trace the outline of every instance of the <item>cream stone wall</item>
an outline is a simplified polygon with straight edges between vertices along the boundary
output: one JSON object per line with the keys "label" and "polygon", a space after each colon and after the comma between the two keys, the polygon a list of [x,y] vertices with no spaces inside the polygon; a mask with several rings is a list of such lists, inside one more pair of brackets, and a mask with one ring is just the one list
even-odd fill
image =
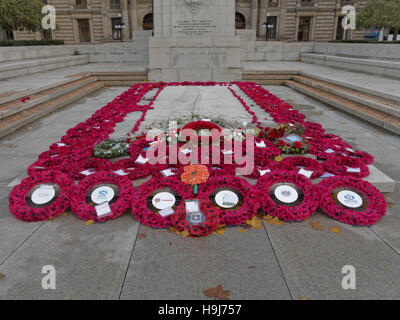
{"label": "cream stone wall", "polygon": [[[353,1],[329,0],[314,0],[310,5],[306,5],[300,0],[235,0],[235,12],[241,13],[245,17],[246,23],[246,29],[256,29],[257,38],[264,39],[266,30],[263,25],[266,21],[266,14],[277,17],[276,40],[297,41],[298,25],[301,17],[312,17],[310,36],[310,41],[328,41],[336,38],[336,31],[339,18],[342,14],[341,7]],[[112,41],[112,28],[111,19],[121,15],[126,26],[123,36],[124,40],[132,39],[135,31],[143,30],[143,20],[146,15],[153,13],[152,0],[120,0],[120,6],[110,6],[110,0],[87,0],[87,8],[77,8],[74,0],[48,0],[48,3],[55,6],[57,11],[57,29],[53,34],[53,39],[62,39],[67,44],[79,43],[79,36],[77,19],[89,19],[90,27],[91,42],[95,43]],[[41,39],[41,33],[15,32],[15,39]],[[363,37],[364,31],[353,30],[348,34],[348,38],[359,39]],[[358,2],[358,8],[366,2],[362,0]]]}

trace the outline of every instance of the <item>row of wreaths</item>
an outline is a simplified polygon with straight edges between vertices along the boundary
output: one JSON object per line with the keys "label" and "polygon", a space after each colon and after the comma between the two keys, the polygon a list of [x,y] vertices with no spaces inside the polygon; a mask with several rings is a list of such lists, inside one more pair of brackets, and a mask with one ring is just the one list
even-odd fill
{"label": "row of wreaths", "polygon": [[[93,174],[80,181],[77,186],[69,176],[59,171],[47,171],[36,173],[25,179],[13,190],[10,196],[10,210],[15,217],[26,222],[42,221],[54,218],[71,208],[78,218],[87,221],[103,222],[108,220],[117,218],[129,209],[136,218],[144,224],[156,228],[166,228],[174,225],[178,231],[187,230],[191,236],[206,235],[216,230],[219,225],[240,225],[255,215],[260,209],[266,214],[277,217],[286,221],[302,221],[314,214],[318,207],[333,218],[347,224],[366,226],[374,224],[385,214],[386,208],[385,199],[379,191],[369,183],[354,177],[338,176],[327,178],[314,186],[308,178],[293,171],[275,170],[264,175],[258,179],[257,183],[253,186],[244,179],[233,175],[212,176],[203,184],[199,185],[198,196],[194,196],[191,186],[184,184],[178,176],[168,177],[153,177],[136,189],[132,185],[132,181],[127,177],[104,171]],[[99,219],[93,206],[87,203],[86,199],[88,191],[94,187],[103,184],[111,184],[117,186],[119,190],[118,199],[110,205],[112,214],[104,218]],[[167,188],[174,191],[182,200],[174,209],[174,214],[163,218],[156,212],[148,208],[147,204],[150,196],[157,190]],[[44,207],[35,208],[28,205],[26,199],[30,191],[39,185],[51,183],[58,185],[60,189],[60,193],[55,201]],[[277,204],[270,196],[270,188],[279,183],[292,183],[303,193],[303,200],[298,205],[292,206]],[[236,189],[244,198],[240,207],[230,210],[218,207],[210,201],[210,196],[214,190],[223,188]],[[338,205],[332,195],[336,188],[347,188],[358,191],[366,200],[366,204],[361,211],[348,208]],[[201,210],[206,217],[206,222],[193,226],[186,220],[185,199],[200,198]]]}

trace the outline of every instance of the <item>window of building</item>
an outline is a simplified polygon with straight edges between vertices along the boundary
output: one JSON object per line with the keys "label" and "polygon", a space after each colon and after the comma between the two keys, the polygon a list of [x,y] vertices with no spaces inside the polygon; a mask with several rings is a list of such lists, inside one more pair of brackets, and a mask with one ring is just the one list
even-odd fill
{"label": "window of building", "polygon": [[75,8],[80,9],[87,9],[87,0],[75,0]]}
{"label": "window of building", "polygon": [[297,41],[308,41],[310,40],[311,32],[311,23],[312,17],[300,17],[299,20],[298,30]]}
{"label": "window of building", "polygon": [[112,36],[113,40],[121,40],[121,35],[122,29],[119,28],[120,25],[121,27],[122,19],[120,18],[113,18],[111,19],[112,25]]}
{"label": "window of building", "polygon": [[90,31],[90,26],[89,19],[79,19],[77,20],[78,24],[79,36],[79,41],[82,42],[91,42]]}
{"label": "window of building", "polygon": [[278,0],[268,0],[267,3],[268,7],[278,7]]}
{"label": "window of building", "polygon": [[235,28],[238,29],[245,29],[246,27],[246,21],[244,15],[238,12],[236,12],[235,17]]}
{"label": "window of building", "polygon": [[151,13],[147,14],[146,14],[143,19],[143,30],[153,30],[153,14]]}
{"label": "window of building", "polygon": [[51,30],[43,30],[42,33],[42,40],[48,40],[46,41],[52,40],[52,34]]}
{"label": "window of building", "polygon": [[311,7],[314,6],[314,0],[301,0],[301,6],[307,7]]}
{"label": "window of building", "polygon": [[121,7],[121,5],[120,0],[110,0],[110,9],[120,9]]}

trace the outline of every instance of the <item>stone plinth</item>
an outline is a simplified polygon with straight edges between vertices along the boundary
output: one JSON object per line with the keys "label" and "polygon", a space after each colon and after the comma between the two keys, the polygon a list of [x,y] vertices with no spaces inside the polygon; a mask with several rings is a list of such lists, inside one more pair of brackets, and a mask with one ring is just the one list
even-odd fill
{"label": "stone plinth", "polygon": [[150,64],[149,81],[227,81],[242,80],[240,37],[235,36],[235,0],[154,0],[154,34],[149,43],[149,54]]}

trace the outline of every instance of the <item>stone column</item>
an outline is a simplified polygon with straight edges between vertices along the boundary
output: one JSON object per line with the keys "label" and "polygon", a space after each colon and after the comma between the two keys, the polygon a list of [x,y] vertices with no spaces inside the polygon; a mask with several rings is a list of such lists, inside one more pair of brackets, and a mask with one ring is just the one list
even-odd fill
{"label": "stone column", "polygon": [[132,33],[132,35],[134,31],[139,30],[138,22],[137,11],[137,1],[135,0],[131,0],[131,17]]}
{"label": "stone column", "polygon": [[258,12],[259,22],[258,21],[257,31],[258,29],[257,35],[261,37],[261,36],[265,37],[266,33],[266,28],[261,25],[266,22],[266,0],[262,1],[261,0]]}
{"label": "stone column", "polygon": [[123,30],[123,38],[124,40],[128,40],[130,38],[129,21],[128,4],[128,0],[122,0],[121,2],[122,20],[126,27]]}
{"label": "stone column", "polygon": [[253,29],[257,30],[258,20],[258,0],[252,0],[251,3],[251,19],[250,17],[251,23],[251,29]]}

